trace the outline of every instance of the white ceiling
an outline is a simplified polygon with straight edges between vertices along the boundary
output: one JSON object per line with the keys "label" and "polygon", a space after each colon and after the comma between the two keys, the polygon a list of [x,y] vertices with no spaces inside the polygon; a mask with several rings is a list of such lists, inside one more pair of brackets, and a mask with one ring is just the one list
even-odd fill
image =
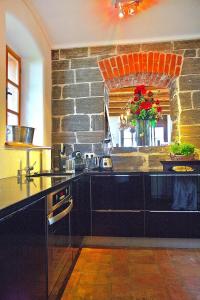
{"label": "white ceiling", "polygon": [[52,48],[65,48],[94,45],[100,45],[116,43],[131,43],[169,40],[172,39],[177,39],[200,38],[200,0],[143,0],[143,4],[145,1],[153,3],[152,6],[135,16],[124,19],[120,19],[116,17],[116,10],[112,4],[112,0],[29,0],[41,18],[43,22],[52,44]]}

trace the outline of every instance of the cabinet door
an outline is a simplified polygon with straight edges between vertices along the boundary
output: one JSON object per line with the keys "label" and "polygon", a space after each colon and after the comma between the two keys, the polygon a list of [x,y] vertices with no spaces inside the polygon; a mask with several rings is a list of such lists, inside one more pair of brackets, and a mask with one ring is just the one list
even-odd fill
{"label": "cabinet door", "polygon": [[92,234],[91,233],[91,222],[90,195],[90,177],[88,176],[81,176],[81,177],[77,179],[72,182],[72,196],[74,201],[74,205],[73,209],[71,213],[71,230],[74,241],[77,239],[77,243],[79,241],[79,237]]}
{"label": "cabinet door", "polygon": [[93,211],[92,214],[92,235],[95,236],[102,236],[125,237],[135,237],[144,236],[144,212],[139,212],[141,211],[135,212],[109,212]]}
{"label": "cabinet door", "polygon": [[14,299],[18,300],[25,299],[33,299],[42,300],[47,299],[47,277],[46,269],[47,271],[46,242],[46,221],[45,198],[39,200],[10,216],[0,222],[0,239],[1,243],[0,252],[1,279],[0,282],[0,298],[6,300]]}
{"label": "cabinet door", "polygon": [[143,182],[143,178],[139,173],[134,175],[97,175],[91,177],[91,186],[92,206],[92,210],[106,210],[110,209],[115,210],[144,210]]}
{"label": "cabinet door", "polygon": [[195,211],[199,210],[200,206],[200,177],[196,174],[154,174],[145,176],[145,204],[146,210],[163,211]]}
{"label": "cabinet door", "polygon": [[183,238],[200,238],[200,212],[164,212],[152,211],[150,212],[146,212],[145,223],[145,228],[146,236],[148,237]]}

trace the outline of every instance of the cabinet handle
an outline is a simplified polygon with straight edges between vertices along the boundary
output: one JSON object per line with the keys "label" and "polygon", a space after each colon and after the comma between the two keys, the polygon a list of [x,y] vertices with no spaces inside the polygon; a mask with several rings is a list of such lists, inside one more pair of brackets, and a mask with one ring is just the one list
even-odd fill
{"label": "cabinet handle", "polygon": [[64,210],[55,216],[53,217],[48,217],[48,224],[51,225],[55,224],[57,222],[62,219],[68,214],[69,214],[73,207],[73,201],[72,197],[69,201],[70,205]]}
{"label": "cabinet handle", "polygon": [[192,173],[188,174],[181,174],[175,173],[177,174],[151,174],[148,176],[153,177],[178,177],[176,176],[181,177],[185,177],[189,176],[190,177],[194,177],[192,176],[196,177],[200,176],[200,174],[190,174]]}
{"label": "cabinet handle", "polygon": [[97,212],[101,213],[108,212],[106,213],[111,212],[127,212],[136,213],[145,212],[142,210],[120,210],[108,209],[106,210],[92,210],[93,212]]}
{"label": "cabinet handle", "polygon": [[191,210],[187,211],[189,210],[181,211],[173,211],[175,210],[171,211],[173,210],[169,211],[171,210],[167,211],[166,210],[164,211],[159,210],[161,211],[156,210],[158,211],[147,211],[145,212],[154,213],[200,213],[200,211],[191,211],[193,210],[189,211]]}

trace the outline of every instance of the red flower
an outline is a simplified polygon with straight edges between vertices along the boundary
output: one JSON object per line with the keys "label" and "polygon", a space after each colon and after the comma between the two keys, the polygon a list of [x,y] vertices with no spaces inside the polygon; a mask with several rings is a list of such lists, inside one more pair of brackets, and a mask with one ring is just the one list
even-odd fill
{"label": "red flower", "polygon": [[140,106],[140,109],[143,109],[148,110],[152,108],[152,103],[147,101],[143,102],[142,102]]}
{"label": "red flower", "polygon": [[147,97],[153,97],[153,92],[151,91],[149,91],[147,95],[149,96]]}
{"label": "red flower", "polygon": [[136,103],[139,99],[139,97],[137,96],[136,97],[135,95],[134,100]]}
{"label": "red flower", "polygon": [[134,91],[135,96],[136,94],[140,94],[141,96],[141,94],[145,95],[146,93],[146,89],[144,85],[139,85],[141,86],[137,86]]}
{"label": "red flower", "polygon": [[160,103],[159,100],[156,100],[155,103],[157,105],[161,104]]}
{"label": "red flower", "polygon": [[130,104],[134,104],[134,101],[131,101]]}
{"label": "red flower", "polygon": [[135,111],[135,114],[139,115],[140,113],[140,109],[139,109]]}
{"label": "red flower", "polygon": [[162,110],[162,108],[161,107],[157,107],[157,112],[161,112]]}

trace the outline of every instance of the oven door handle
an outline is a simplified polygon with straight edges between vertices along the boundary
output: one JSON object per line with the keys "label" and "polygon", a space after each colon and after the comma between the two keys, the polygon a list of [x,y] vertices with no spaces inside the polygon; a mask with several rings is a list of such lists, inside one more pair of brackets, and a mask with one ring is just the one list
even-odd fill
{"label": "oven door handle", "polygon": [[53,217],[48,217],[48,224],[51,225],[55,224],[57,222],[63,218],[68,214],[69,214],[73,207],[73,200],[71,197],[68,201],[70,204],[67,208],[55,216]]}

